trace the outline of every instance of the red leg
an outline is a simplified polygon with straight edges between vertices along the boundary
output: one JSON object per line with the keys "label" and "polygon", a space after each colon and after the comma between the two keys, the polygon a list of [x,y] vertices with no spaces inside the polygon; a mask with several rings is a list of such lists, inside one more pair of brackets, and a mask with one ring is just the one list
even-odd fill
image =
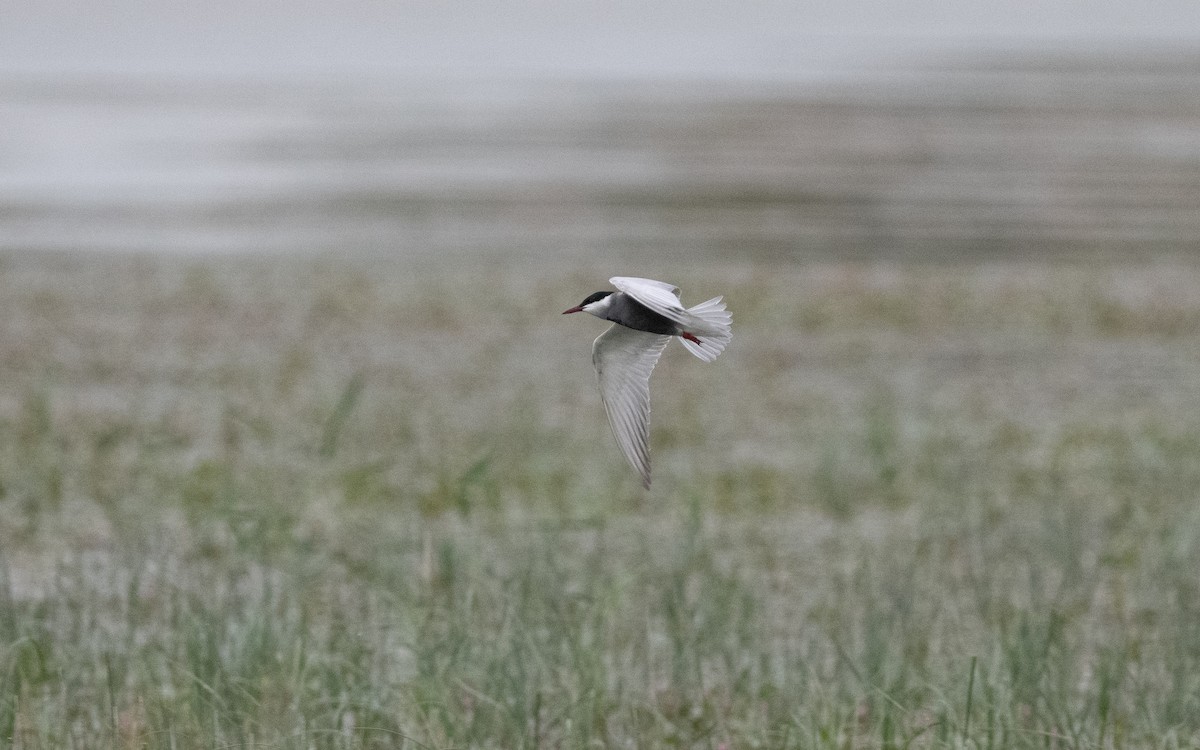
{"label": "red leg", "polygon": [[679,334],[682,338],[698,344],[702,343],[701,340],[689,332],[684,331]]}

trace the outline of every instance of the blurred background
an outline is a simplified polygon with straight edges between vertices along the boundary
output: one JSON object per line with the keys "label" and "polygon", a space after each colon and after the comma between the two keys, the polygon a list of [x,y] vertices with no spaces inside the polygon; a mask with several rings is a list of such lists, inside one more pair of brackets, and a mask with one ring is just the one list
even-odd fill
{"label": "blurred background", "polygon": [[[18,747],[1015,747],[1200,747],[1200,4],[1194,0],[743,0],[418,2],[270,0],[0,0],[0,739]],[[679,283],[686,305],[724,294],[735,319],[730,349],[707,366],[672,346],[652,379],[654,490],[645,494],[611,440],[588,352],[601,321],[558,314],[618,274]]]}
{"label": "blurred background", "polygon": [[702,254],[753,260],[1067,253],[1192,252],[1200,233],[1200,6],[1187,0],[1098,5],[1081,0],[987,2],[658,2],[512,1],[482,5],[433,2],[116,2],[102,6],[55,0],[6,4],[0,36],[0,249],[230,253],[360,252],[402,257],[490,252],[506,258],[622,260],[651,253],[667,263]]}

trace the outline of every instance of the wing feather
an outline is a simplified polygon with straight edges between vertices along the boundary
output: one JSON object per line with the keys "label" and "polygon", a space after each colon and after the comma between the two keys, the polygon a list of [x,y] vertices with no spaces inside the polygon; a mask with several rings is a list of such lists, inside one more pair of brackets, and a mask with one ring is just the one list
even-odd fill
{"label": "wing feather", "polygon": [[665,282],[636,277],[612,277],[609,281],[616,288],[651,310],[681,325],[686,325],[691,321],[689,316],[679,299],[679,288]]}
{"label": "wing feather", "polygon": [[593,346],[593,362],[596,370],[602,398],[612,431],[621,450],[628,461],[639,473],[646,488],[650,486],[650,460],[648,440],[650,406],[649,401],[649,379],[658,360],[671,337],[636,330],[614,324],[596,339]]}

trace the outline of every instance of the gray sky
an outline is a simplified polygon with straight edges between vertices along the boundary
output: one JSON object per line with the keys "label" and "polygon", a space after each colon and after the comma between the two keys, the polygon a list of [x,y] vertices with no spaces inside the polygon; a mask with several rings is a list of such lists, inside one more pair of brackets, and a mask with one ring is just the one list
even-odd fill
{"label": "gray sky", "polygon": [[896,48],[1013,44],[1105,44],[1200,43],[1200,3],[1196,0],[1140,0],[1136,3],[1089,0],[707,0],[513,0],[494,2],[247,0],[119,0],[101,4],[79,0],[0,0],[0,71],[137,70],[172,72],[256,72],[268,74],[353,71],[392,74],[460,73],[763,74],[787,75],[836,61],[864,60]]}

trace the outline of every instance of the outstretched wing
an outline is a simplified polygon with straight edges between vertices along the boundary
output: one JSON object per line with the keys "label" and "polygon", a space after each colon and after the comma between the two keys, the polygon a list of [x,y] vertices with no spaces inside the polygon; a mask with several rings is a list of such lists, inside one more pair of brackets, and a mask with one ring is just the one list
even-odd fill
{"label": "outstretched wing", "polygon": [[634,277],[612,277],[609,282],[616,288],[649,309],[678,324],[685,325],[689,323],[690,319],[678,296],[679,288],[667,283],[649,279]]}
{"label": "outstretched wing", "polygon": [[602,398],[612,431],[621,450],[629,462],[639,473],[646,488],[650,486],[650,460],[648,444],[649,405],[649,378],[670,337],[636,330],[619,325],[613,325],[596,339],[593,346],[593,361],[597,374]]}

